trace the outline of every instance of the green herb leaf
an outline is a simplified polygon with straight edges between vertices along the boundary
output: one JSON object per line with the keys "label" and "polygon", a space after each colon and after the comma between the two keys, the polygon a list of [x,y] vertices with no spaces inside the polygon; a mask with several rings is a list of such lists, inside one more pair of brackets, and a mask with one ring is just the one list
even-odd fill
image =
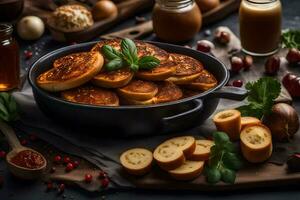
{"label": "green herb leaf", "polygon": [[215,132],[213,133],[213,137],[215,144],[215,145],[211,147],[211,151],[210,156],[205,169],[205,174],[207,181],[207,182],[215,184],[221,180],[222,180],[227,183],[234,183],[236,175],[236,170],[240,169],[242,167],[242,163],[237,154],[238,152],[226,133],[222,132]]}
{"label": "green herb leaf", "polygon": [[282,34],[282,46],[285,48],[295,48],[300,49],[300,30],[294,30],[286,29],[288,30],[284,30]]}
{"label": "green herb leaf", "polygon": [[160,64],[160,60],[152,56],[144,56],[140,58],[138,62],[139,68],[148,70],[151,69],[152,69]]}
{"label": "green herb leaf", "polygon": [[126,38],[121,41],[121,45],[122,53],[124,57],[128,63],[130,65],[139,63],[138,62],[137,49],[135,43],[131,40],[127,38]]}
{"label": "green herb leaf", "polygon": [[122,59],[118,58],[116,58],[114,59],[109,61],[105,66],[105,67],[108,71],[112,71],[117,70],[123,67],[123,63]]}
{"label": "green herb leaf", "polygon": [[118,58],[120,59],[122,55],[121,54],[121,53],[109,45],[104,45],[102,48],[102,52],[104,55],[108,60],[112,60]]}
{"label": "green herb leaf", "polygon": [[236,174],[235,171],[232,170],[227,168],[223,168],[222,170],[221,168],[221,174],[222,180],[226,183],[234,184],[236,178]]}
{"label": "green herb leaf", "polygon": [[251,82],[250,82],[246,84],[246,89],[248,90],[248,94],[247,101],[249,102],[248,105],[242,106],[238,108],[237,109],[241,112],[243,116],[251,116],[256,117],[260,119],[263,115],[271,113],[271,109],[274,104],[274,100],[279,96],[281,89],[281,85],[277,80],[270,77],[264,77],[253,83]]}
{"label": "green herb leaf", "polygon": [[206,175],[206,179],[208,183],[215,184],[221,180],[221,175],[220,171],[216,168],[206,168],[205,175]]}
{"label": "green herb leaf", "polygon": [[18,108],[17,104],[15,100],[10,94],[5,92],[1,92],[0,95],[0,120],[7,121],[7,122],[14,121],[18,119]]}

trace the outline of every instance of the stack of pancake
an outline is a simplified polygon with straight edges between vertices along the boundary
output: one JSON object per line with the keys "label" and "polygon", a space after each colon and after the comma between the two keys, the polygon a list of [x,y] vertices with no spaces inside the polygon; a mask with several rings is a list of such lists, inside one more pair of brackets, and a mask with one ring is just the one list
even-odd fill
{"label": "stack of pancake", "polygon": [[150,70],[141,70],[134,72],[126,67],[113,71],[106,71],[104,66],[107,61],[102,54],[101,50],[104,45],[109,45],[120,51],[121,47],[121,40],[117,39],[105,40],[99,42],[88,52],[81,52],[68,55],[55,60],[51,69],[41,74],[37,79],[37,84],[43,89],[52,92],[60,92],[61,97],[68,101],[86,104],[106,106],[133,105],[145,105],[169,102],[197,94],[210,89],[217,85],[217,81],[213,75],[205,69],[201,62],[191,57],[185,55],[170,53],[151,44],[140,41],[135,41],[137,49],[138,57],[151,55],[159,59],[161,64]]}

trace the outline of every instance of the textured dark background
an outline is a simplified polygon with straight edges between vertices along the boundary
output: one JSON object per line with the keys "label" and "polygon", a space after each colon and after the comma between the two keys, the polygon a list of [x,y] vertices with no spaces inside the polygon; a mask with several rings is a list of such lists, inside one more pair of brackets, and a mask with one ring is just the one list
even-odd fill
{"label": "textured dark background", "polygon": [[[162,199],[166,200],[173,199],[236,199],[252,200],[261,199],[269,200],[284,199],[300,199],[300,194],[299,187],[295,186],[291,187],[287,186],[283,188],[273,188],[254,190],[241,191],[226,193],[211,193],[177,192],[165,192],[138,190],[110,191],[102,194],[100,193],[88,193],[79,189],[73,189],[69,188],[65,191],[66,199],[148,199]],[[2,188],[0,188],[0,200],[18,199],[18,200],[63,199],[63,196],[57,196],[55,192],[45,193],[45,186],[39,182],[21,182],[14,179],[7,171],[6,166],[4,161],[0,161],[0,175],[4,176],[4,184]],[[27,70],[32,62],[41,56],[55,49],[68,45],[69,44],[61,44],[53,41],[47,32],[42,39],[32,43],[19,41],[21,48],[20,52],[22,60],[21,64],[23,69]],[[282,0],[283,8],[283,28],[300,28],[300,0]],[[212,30],[216,27],[221,25],[230,27],[237,35],[238,33],[238,14],[234,13],[221,21],[207,27],[203,27],[201,32],[196,36],[194,40],[187,43],[189,45],[194,46],[197,40],[203,38],[203,32],[208,29]],[[134,17],[117,26],[110,31],[115,31],[130,26],[134,25]],[[34,56],[29,60],[25,61],[23,53],[24,50],[33,50]],[[150,19],[150,13],[140,14],[140,15]],[[151,40],[156,40],[156,38],[152,35],[144,39]]]}

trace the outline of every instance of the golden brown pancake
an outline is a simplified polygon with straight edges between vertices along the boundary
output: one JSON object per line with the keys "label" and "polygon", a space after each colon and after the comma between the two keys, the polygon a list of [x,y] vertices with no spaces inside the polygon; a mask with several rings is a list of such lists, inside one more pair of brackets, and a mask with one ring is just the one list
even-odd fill
{"label": "golden brown pancake", "polygon": [[178,86],[171,82],[165,81],[163,82],[159,82],[157,83],[158,87],[158,91],[156,95],[152,98],[148,100],[143,100],[145,101],[130,99],[125,99],[124,102],[131,105],[148,105],[153,104],[164,103],[178,100],[178,99],[182,98],[183,95],[181,90]]}
{"label": "golden brown pancake", "polygon": [[127,68],[123,68],[115,71],[103,72],[101,72],[92,79],[92,82],[94,85],[106,88],[117,88],[122,87],[128,84],[132,79],[134,74],[131,70]]}
{"label": "golden brown pancake", "polygon": [[206,70],[202,70],[202,73],[201,71],[200,76],[191,83],[186,86],[191,89],[205,91],[215,87],[217,84],[218,83],[216,79],[211,73]]}
{"label": "golden brown pancake", "polygon": [[169,58],[177,64],[176,71],[173,76],[167,79],[167,80],[172,82],[176,84],[186,84],[190,83],[194,80],[199,76],[201,71],[203,70],[203,66],[201,62],[191,57],[184,55],[172,53]]}
{"label": "golden brown pancake", "polygon": [[39,75],[37,79],[37,85],[45,90],[54,92],[66,90],[74,88],[79,86],[87,82],[92,79],[95,75],[99,73],[103,65],[104,60],[101,54],[97,52],[81,52],[79,57],[81,58],[74,61],[71,59],[69,59],[68,62],[65,62],[60,65],[45,72]]}
{"label": "golden brown pancake", "polygon": [[[165,61],[168,60],[169,56],[169,55],[165,50],[161,49],[160,48],[148,43],[140,41],[134,41],[136,45],[137,49],[138,57],[146,56],[150,56],[150,55],[155,57],[161,61]],[[111,40],[103,40],[99,41],[96,45],[95,44],[91,51],[97,51],[101,52],[101,48],[105,45],[109,45],[120,51],[121,49],[121,40],[119,39],[113,39]]]}
{"label": "golden brown pancake", "polygon": [[61,94],[62,98],[68,101],[74,102],[77,103],[93,105],[110,106],[119,106],[119,99],[115,92],[105,89],[100,88],[93,86],[85,86],[87,85],[61,92]]}
{"label": "golden brown pancake", "polygon": [[118,89],[118,91],[119,95],[123,97],[123,98],[141,101],[146,100],[148,100],[154,97],[158,91],[158,88],[156,84],[152,82],[145,81],[139,80],[132,80],[129,84],[124,87]]}
{"label": "golden brown pancake", "polygon": [[135,75],[139,78],[144,80],[155,81],[162,81],[170,77],[175,73],[176,69],[176,63],[168,60],[168,61],[161,62],[158,66],[152,69],[148,70],[139,70]]}
{"label": "golden brown pancake", "polygon": [[80,63],[85,62],[83,55],[82,57],[82,52],[78,53],[73,53],[69,55],[65,56],[62,57],[55,60],[53,64],[53,67],[58,67],[62,65],[70,65],[70,63]]}

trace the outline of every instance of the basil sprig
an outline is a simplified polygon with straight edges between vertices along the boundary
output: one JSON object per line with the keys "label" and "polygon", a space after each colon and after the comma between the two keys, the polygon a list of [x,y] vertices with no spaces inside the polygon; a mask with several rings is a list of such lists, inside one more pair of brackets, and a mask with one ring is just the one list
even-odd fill
{"label": "basil sprig", "polygon": [[11,94],[5,92],[1,92],[0,95],[0,120],[2,120],[8,122],[17,120],[19,115],[18,114],[18,107],[16,102],[12,95],[9,95]]}
{"label": "basil sprig", "polygon": [[222,180],[224,182],[234,184],[236,177],[236,171],[242,167],[242,162],[239,157],[238,152],[236,148],[229,138],[227,134],[223,132],[214,132],[213,137],[215,145],[211,147],[211,154],[205,169],[205,174],[207,182],[214,184]]}
{"label": "basil sprig", "polygon": [[138,57],[137,52],[137,48],[135,44],[132,40],[126,38],[121,41],[121,51],[119,51],[109,45],[104,45],[102,48],[102,52],[108,61],[105,65],[106,70],[111,71],[117,70],[124,67],[129,67],[132,71],[136,72],[140,69],[150,70],[159,65],[160,63],[159,59],[158,59],[153,56],[144,56],[140,58]]}

